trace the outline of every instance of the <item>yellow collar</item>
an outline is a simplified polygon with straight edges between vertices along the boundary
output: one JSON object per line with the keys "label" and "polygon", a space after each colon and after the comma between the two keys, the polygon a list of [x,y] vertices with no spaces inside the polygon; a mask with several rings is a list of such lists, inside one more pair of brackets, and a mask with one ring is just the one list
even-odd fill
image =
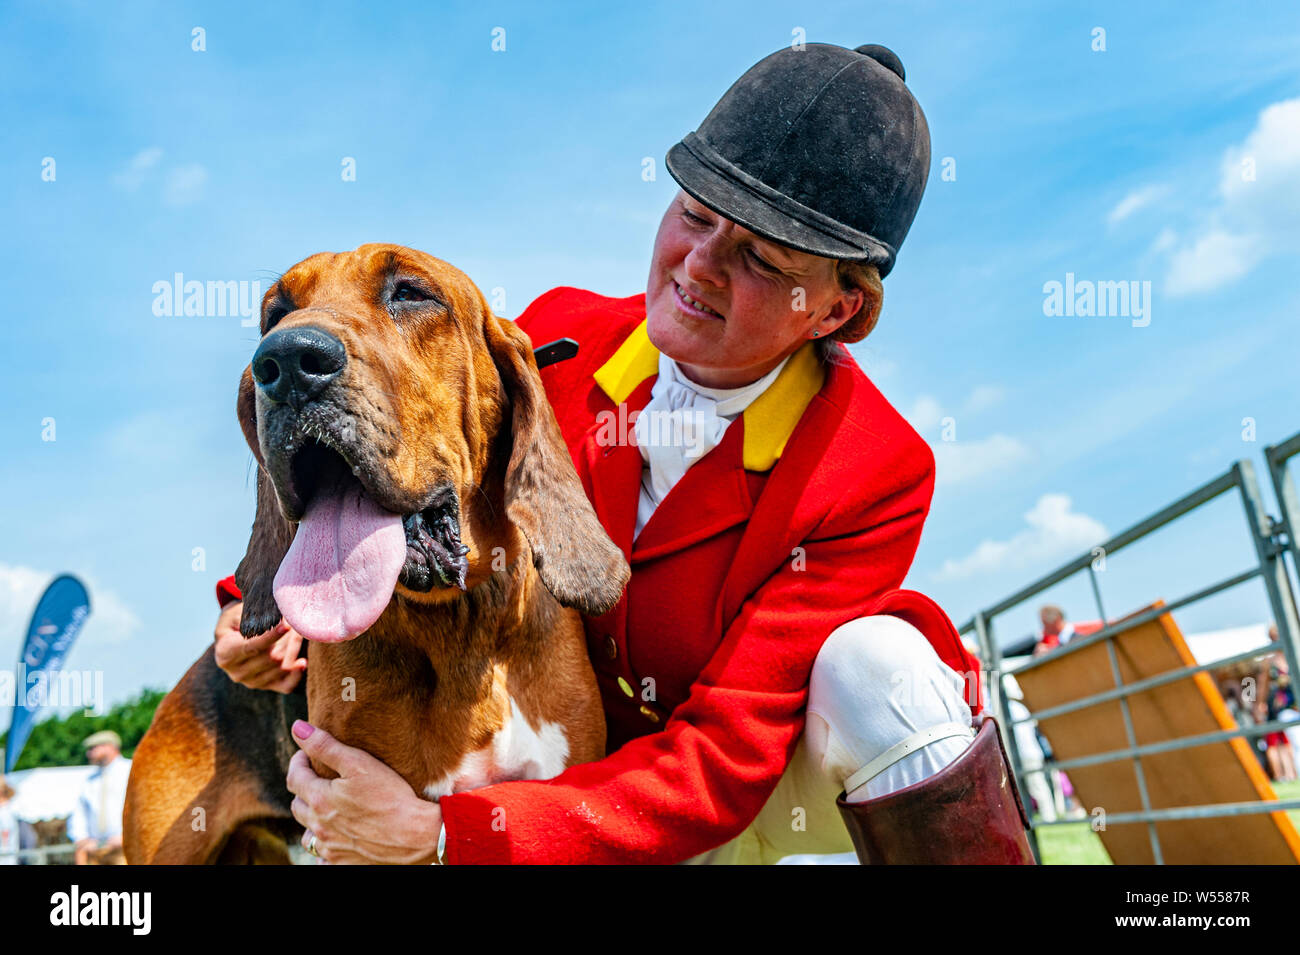
{"label": "yellow collar", "polygon": [[[824,385],[824,374],[814,344],[811,340],[794,353],[774,382],[743,411],[744,425],[743,465],[747,471],[767,471],[777,461],[808,404]],[[658,372],[659,352],[648,337],[647,322],[643,320],[607,361],[592,375],[596,382],[615,404],[623,403],[640,384]]]}

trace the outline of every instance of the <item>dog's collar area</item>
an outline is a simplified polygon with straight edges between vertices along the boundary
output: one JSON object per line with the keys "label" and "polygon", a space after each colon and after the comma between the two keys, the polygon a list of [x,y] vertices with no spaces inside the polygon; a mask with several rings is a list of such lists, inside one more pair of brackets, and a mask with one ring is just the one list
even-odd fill
{"label": "dog's collar area", "polygon": [[578,354],[579,346],[575,340],[566,337],[552,341],[534,350],[534,356],[538,369],[572,358]]}

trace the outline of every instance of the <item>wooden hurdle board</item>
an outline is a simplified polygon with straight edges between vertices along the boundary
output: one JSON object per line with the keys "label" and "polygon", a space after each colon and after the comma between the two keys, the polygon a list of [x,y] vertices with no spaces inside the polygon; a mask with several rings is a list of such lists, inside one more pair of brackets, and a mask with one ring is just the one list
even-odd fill
{"label": "wooden hurdle board", "polygon": [[[1246,738],[1235,739],[1145,756],[1141,759],[1152,809],[1278,799]],[[1155,823],[1164,861],[1168,864],[1294,864],[1300,861],[1300,836],[1284,811]],[[1236,728],[1217,687],[1208,673],[1198,673],[1128,697],[1136,738],[1139,745]],[[1104,641],[1015,675],[1030,711],[1035,712],[1116,688]],[[1197,665],[1171,615],[1166,613],[1113,638],[1123,683],[1130,684],[1182,666]],[[1050,742],[1056,759],[1065,760],[1128,747],[1120,702],[1111,700],[1039,722],[1039,730]],[[1134,763],[1128,757],[1120,760],[1066,770],[1077,796],[1091,815],[1097,807],[1109,814],[1142,810]],[[1114,864],[1152,864],[1154,860],[1145,823],[1109,824],[1098,833]],[[1160,600],[1143,610],[1164,606]]]}

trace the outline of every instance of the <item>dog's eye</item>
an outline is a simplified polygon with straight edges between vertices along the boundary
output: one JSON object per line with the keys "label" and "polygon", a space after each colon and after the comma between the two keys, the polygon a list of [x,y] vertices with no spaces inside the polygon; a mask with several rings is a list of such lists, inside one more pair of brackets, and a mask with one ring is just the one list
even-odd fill
{"label": "dog's eye", "polygon": [[277,303],[267,310],[266,319],[266,331],[270,331],[280,320],[292,310],[290,307],[282,303]]}
{"label": "dog's eye", "polygon": [[394,289],[390,299],[395,302],[419,302],[430,301],[432,297],[416,286],[408,282],[399,282]]}

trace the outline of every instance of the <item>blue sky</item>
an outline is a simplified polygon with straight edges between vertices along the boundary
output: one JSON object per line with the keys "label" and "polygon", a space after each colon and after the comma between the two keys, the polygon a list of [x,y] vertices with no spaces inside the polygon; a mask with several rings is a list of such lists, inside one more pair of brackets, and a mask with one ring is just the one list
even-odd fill
{"label": "blue sky", "polygon": [[[811,42],[887,44],[899,54],[931,127],[934,162],[927,195],[886,289],[881,324],[854,352],[869,375],[936,449],[940,484],[908,585],[934,596],[957,622],[1224,470],[1300,429],[1295,372],[1300,200],[1300,12],[1294,4],[1146,4],[772,3],[525,4],[363,4],[9,3],[0,8],[1,273],[6,303],[0,470],[0,667],[16,659],[24,623],[43,584],[57,572],[75,572],[91,585],[96,608],[67,667],[104,670],[109,700],[174,682],[212,636],[214,582],[241,557],[252,512],[249,456],[234,418],[235,383],[257,340],[237,316],[155,316],[153,284],[173,278],[262,283],[308,254],[382,240],[416,246],[461,266],[484,290],[503,289],[508,317],[556,284],[627,296],[644,289],[654,229],[676,189],[661,159],[745,69],[802,33]],[[1102,580],[1111,613],[1174,597],[1248,566],[1254,557],[1234,498],[1110,560]],[[1150,319],[1044,315],[1045,282],[1076,280],[1150,282]],[[1266,620],[1262,589],[1254,583],[1178,616],[1188,631]],[[1077,617],[1093,616],[1082,586],[1055,593]],[[1005,637],[1030,630],[1031,607],[1004,622]],[[653,182],[641,177],[645,156],[659,165]],[[492,50],[495,27],[505,29],[505,51]],[[1255,420],[1255,441],[1242,440],[1244,418]],[[355,182],[340,175],[345,158],[355,160]]]}

